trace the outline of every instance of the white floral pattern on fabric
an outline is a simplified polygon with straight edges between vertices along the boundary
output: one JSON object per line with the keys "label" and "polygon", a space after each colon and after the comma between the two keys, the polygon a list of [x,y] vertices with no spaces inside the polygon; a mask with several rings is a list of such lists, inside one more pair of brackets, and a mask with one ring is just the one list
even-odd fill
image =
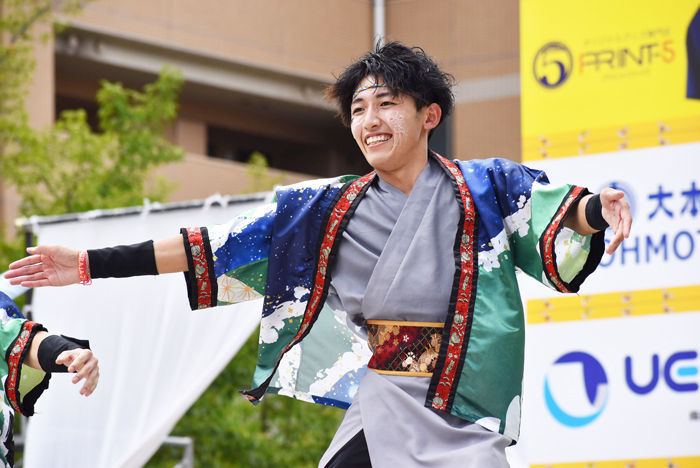
{"label": "white floral pattern on fabric", "polygon": [[530,229],[531,209],[531,200],[522,195],[517,204],[520,209],[511,215],[504,218],[504,229],[495,237],[491,239],[489,244],[490,250],[480,251],[478,255],[479,265],[489,272],[494,268],[500,268],[499,255],[504,252],[510,250],[510,244],[508,238],[517,232],[520,237],[525,237],[528,233]]}
{"label": "white floral pattern on fabric", "polygon": [[309,294],[309,289],[302,287],[296,287],[294,293],[296,300],[285,302],[276,307],[273,313],[266,317],[262,317],[260,331],[260,343],[275,343],[278,339],[279,335],[278,331],[285,327],[285,320],[303,315],[306,307],[307,301],[301,301],[301,298]]}
{"label": "white floral pattern on fabric", "polygon": [[287,396],[292,398],[310,403],[315,403],[312,396],[308,393],[290,390],[284,389],[280,389],[277,394]]}
{"label": "white floral pattern on fabric", "polygon": [[490,240],[489,244],[490,250],[480,251],[478,255],[479,268],[483,267],[488,273],[494,268],[499,268],[500,266],[499,255],[505,251],[510,249],[509,243],[506,235],[506,231],[502,230],[497,236]]}
{"label": "white floral pattern on fabric", "polygon": [[227,223],[218,225],[207,226],[209,240],[211,245],[212,253],[215,254],[218,249],[225,245],[230,236],[242,233],[247,227],[261,217],[267,214],[275,212],[276,208],[276,203],[264,205],[247,211],[238,215]]}
{"label": "white floral pattern on fabric", "polygon": [[[332,391],[339,380],[346,375],[351,372],[357,373],[361,368],[365,367],[366,362],[372,357],[372,353],[366,342],[358,340],[353,343],[351,352],[347,352],[340,356],[340,357],[332,367],[320,370],[317,374],[317,380],[310,387],[311,393],[315,395],[324,395]],[[359,386],[359,377],[356,384]],[[353,393],[350,397],[354,397],[354,391]]]}
{"label": "white floral pattern on fabric", "polygon": [[[517,205],[521,209],[504,219],[504,223],[506,227],[506,231],[509,237],[517,231],[520,237],[525,237],[528,233],[530,228],[531,210],[531,199],[521,195]],[[533,191],[535,186],[540,184],[533,183]]]}
{"label": "white floral pattern on fabric", "polygon": [[254,288],[236,279],[230,277],[226,275],[222,275],[217,279],[218,289],[217,299],[222,302],[233,304],[257,299],[263,297]]}
{"label": "white floral pattern on fabric", "polygon": [[278,380],[271,385],[280,389],[279,394],[290,396],[307,401],[312,401],[310,396],[295,390],[298,372],[301,361],[302,347],[301,343],[293,347],[286,353],[281,358],[278,370]]}

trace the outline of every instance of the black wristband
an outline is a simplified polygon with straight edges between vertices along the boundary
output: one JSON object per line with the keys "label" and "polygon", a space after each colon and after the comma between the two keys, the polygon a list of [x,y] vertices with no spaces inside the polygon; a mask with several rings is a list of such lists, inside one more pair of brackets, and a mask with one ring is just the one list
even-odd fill
{"label": "black wristband", "polygon": [[68,368],[64,365],[60,365],[56,364],[56,360],[63,351],[75,349],[90,349],[88,340],[82,340],[61,335],[49,335],[40,343],[38,351],[38,360],[41,367],[45,372],[56,373],[64,373],[68,372]]}
{"label": "black wristband", "polygon": [[595,194],[589,199],[585,209],[586,220],[590,227],[599,231],[605,230],[609,225],[602,215],[602,205],[599,194]]}
{"label": "black wristband", "polygon": [[100,249],[88,250],[90,275],[92,279],[113,277],[118,278],[149,275],[158,275],[153,244],[152,240],[138,244],[126,245]]}

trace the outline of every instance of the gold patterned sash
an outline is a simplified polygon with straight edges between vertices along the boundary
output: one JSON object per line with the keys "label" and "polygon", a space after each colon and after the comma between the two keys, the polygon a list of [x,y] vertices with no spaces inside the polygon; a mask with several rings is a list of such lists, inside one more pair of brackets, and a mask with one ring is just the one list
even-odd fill
{"label": "gold patterned sash", "polygon": [[373,355],[367,367],[381,374],[395,375],[422,376],[428,377],[432,375],[438,356],[444,324],[431,322],[419,322],[367,320],[368,343]]}

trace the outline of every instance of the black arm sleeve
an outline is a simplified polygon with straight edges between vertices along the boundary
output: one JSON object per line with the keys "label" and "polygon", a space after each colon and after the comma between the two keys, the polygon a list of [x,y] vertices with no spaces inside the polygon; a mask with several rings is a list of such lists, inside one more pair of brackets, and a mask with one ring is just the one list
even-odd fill
{"label": "black arm sleeve", "polygon": [[41,367],[46,373],[64,373],[68,372],[68,368],[64,365],[59,365],[55,362],[58,357],[63,351],[75,349],[90,349],[88,340],[81,340],[74,338],[64,336],[50,335],[40,343],[38,351],[38,360]]}
{"label": "black arm sleeve", "polygon": [[602,215],[602,204],[599,194],[594,194],[589,200],[585,208],[585,214],[586,220],[590,227],[599,231],[605,230],[609,225]]}
{"label": "black arm sleeve", "polygon": [[153,242],[154,241],[150,240],[143,243],[92,250],[88,250],[90,274],[92,279],[113,277],[118,278],[149,275],[158,275],[155,258]]}

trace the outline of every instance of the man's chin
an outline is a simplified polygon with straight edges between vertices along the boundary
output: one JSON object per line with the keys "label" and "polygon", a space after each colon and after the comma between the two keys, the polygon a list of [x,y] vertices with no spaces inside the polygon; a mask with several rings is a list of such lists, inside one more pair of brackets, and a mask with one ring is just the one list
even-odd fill
{"label": "man's chin", "polygon": [[382,170],[385,166],[390,165],[391,161],[393,160],[392,155],[385,152],[365,152],[365,158],[369,165],[375,169]]}

